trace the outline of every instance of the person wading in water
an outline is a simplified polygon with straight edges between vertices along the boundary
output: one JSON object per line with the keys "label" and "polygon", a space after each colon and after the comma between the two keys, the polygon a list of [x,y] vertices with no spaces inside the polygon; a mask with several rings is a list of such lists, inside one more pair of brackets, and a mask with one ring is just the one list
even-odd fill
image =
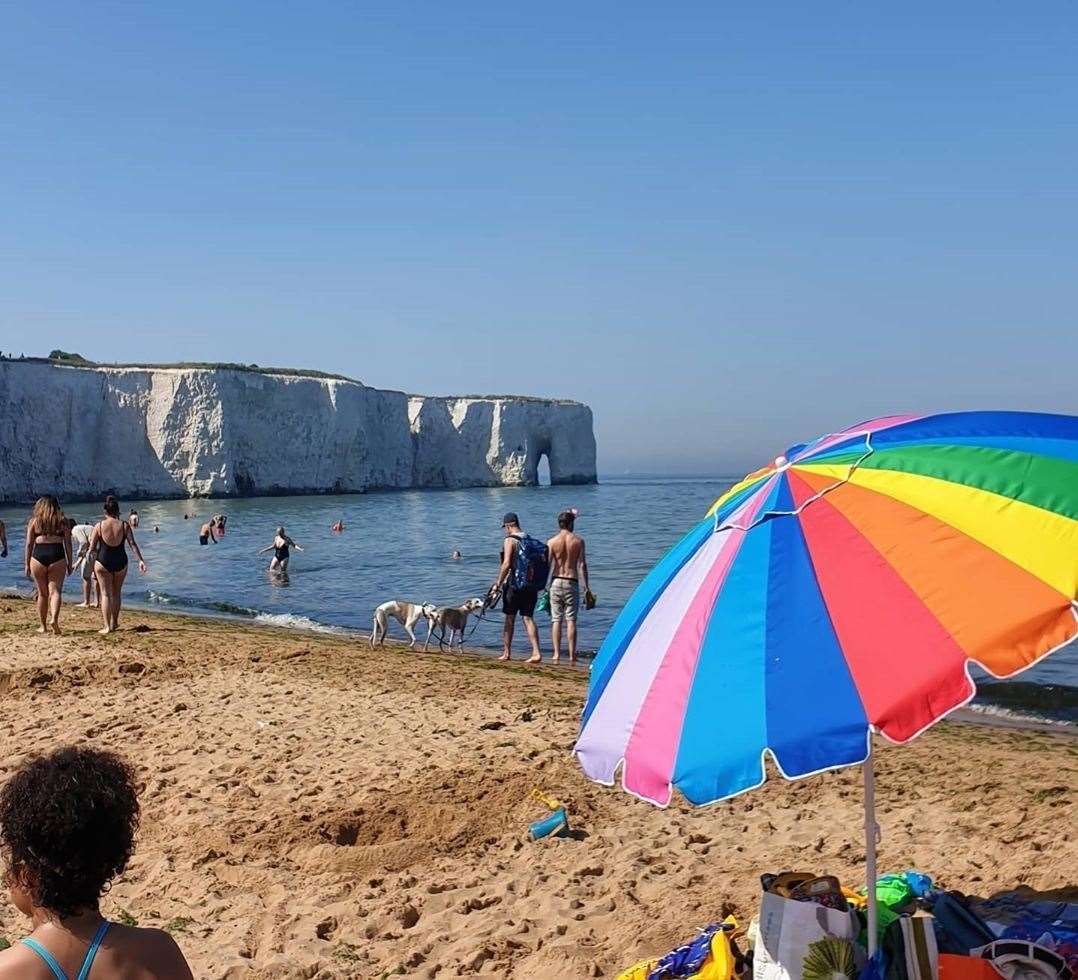
{"label": "person wading in water", "polygon": [[521,614],[532,648],[532,655],[527,663],[538,664],[542,659],[538,631],[533,618],[539,591],[545,583],[549,574],[547,553],[544,544],[522,532],[517,514],[510,512],[503,516],[504,539],[501,566],[492,591],[502,590],[504,618],[503,637],[503,653],[498,659],[502,661],[510,661],[516,614]]}
{"label": "person wading in water", "polygon": [[557,518],[559,532],[546,543],[551,560],[549,589],[553,654],[552,661],[559,662],[561,651],[561,623],[566,622],[569,664],[575,664],[577,659],[577,619],[580,603],[580,581],[582,577],[585,591],[589,591],[588,572],[584,539],[574,532],[576,513],[570,510],[560,512]]}
{"label": "person wading in water", "polygon": [[100,591],[100,602],[104,626],[100,633],[108,634],[117,630],[122,598],[122,589],[128,568],[127,543],[131,545],[137,557],[139,571],[144,574],[147,568],[130,524],[119,517],[119,504],[117,498],[111,494],[106,497],[104,504],[104,518],[94,527],[88,551],[94,556],[95,564],[94,569]]}

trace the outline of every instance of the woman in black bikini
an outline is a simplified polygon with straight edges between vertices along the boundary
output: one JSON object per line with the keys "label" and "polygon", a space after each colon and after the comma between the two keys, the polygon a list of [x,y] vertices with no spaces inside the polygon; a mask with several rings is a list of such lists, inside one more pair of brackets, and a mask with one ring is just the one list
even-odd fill
{"label": "woman in black bikini", "polygon": [[146,565],[130,525],[119,518],[119,504],[114,495],[107,495],[104,505],[105,518],[95,526],[91,536],[89,553],[96,555],[95,573],[100,589],[102,615],[104,624],[101,634],[108,634],[118,629],[118,620],[121,607],[122,586],[127,573],[128,559],[125,545],[129,542],[137,556],[140,573],[146,573]]}
{"label": "woman in black bikini", "polygon": [[37,632],[45,634],[50,626],[55,635],[60,635],[59,617],[64,579],[72,570],[72,557],[70,527],[63,514],[55,497],[48,495],[37,500],[27,528],[25,555],[25,575],[34,581],[37,588],[36,603],[40,624]]}

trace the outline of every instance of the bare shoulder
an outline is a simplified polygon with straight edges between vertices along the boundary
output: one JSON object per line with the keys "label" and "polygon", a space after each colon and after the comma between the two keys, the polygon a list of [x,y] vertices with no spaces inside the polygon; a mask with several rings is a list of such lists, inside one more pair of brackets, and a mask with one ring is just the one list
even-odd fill
{"label": "bare shoulder", "polygon": [[163,929],[132,927],[113,924],[110,928],[110,933],[129,956],[137,957],[139,964],[151,975],[159,980],[192,980],[192,974],[180,949],[173,937]]}
{"label": "bare shoulder", "polygon": [[0,980],[36,980],[39,975],[48,978],[51,972],[46,967],[44,974],[38,969],[45,966],[37,956],[27,947],[20,943],[16,944],[0,952]]}

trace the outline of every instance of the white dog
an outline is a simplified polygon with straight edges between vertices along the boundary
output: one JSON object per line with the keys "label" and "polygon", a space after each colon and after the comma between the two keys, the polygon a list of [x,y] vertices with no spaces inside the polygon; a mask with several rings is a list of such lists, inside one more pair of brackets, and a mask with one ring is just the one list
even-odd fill
{"label": "white dog", "polygon": [[[419,604],[401,600],[390,600],[379,605],[374,614],[371,641],[371,647],[384,643],[388,628],[388,618],[391,616],[399,621],[410,639],[409,649],[413,649],[418,641],[414,629],[419,620],[425,617],[431,621],[436,609],[431,603]],[[428,630],[428,642],[431,634]]]}
{"label": "white dog", "polygon": [[449,630],[449,646],[452,651],[455,638],[459,636],[459,649],[463,649],[464,633],[469,615],[484,609],[484,600],[477,598],[471,598],[458,607],[433,607],[429,614],[424,606],[424,613],[428,620],[428,633],[423,650],[427,651],[431,636],[435,628],[440,628],[439,646],[444,650],[446,630]]}

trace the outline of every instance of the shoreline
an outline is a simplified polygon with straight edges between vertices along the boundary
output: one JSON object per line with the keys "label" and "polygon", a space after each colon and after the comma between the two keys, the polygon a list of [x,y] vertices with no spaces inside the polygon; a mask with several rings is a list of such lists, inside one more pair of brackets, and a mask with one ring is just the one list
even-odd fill
{"label": "shoreline", "polygon": [[[287,636],[333,637],[355,643],[370,652],[370,630],[360,628],[317,623],[305,617],[295,617],[296,621],[288,625],[267,621],[258,617],[279,615],[267,613],[248,615],[203,609],[170,609],[167,602],[158,604],[136,601],[125,604],[125,610],[130,609],[146,615],[186,618],[196,623],[206,621],[279,632]],[[937,724],[948,722],[994,728],[1059,734],[1078,737],[1078,723],[1024,713],[992,702],[984,704],[966,704],[955,709]],[[551,662],[549,651],[544,651],[544,660],[541,666],[576,672],[586,676],[598,651],[579,651],[580,662],[572,666],[564,659],[557,663]],[[462,654],[453,654],[483,661],[496,660],[498,652],[496,647],[479,647],[466,645]],[[385,647],[408,652],[407,644],[397,636],[386,639]],[[0,600],[8,599],[29,603],[28,597],[15,591],[0,591]],[[413,653],[422,654],[422,629],[416,632],[421,639]],[[437,655],[447,656],[434,647],[432,638],[432,646],[427,656]],[[513,662],[522,664],[527,655],[523,652]],[[978,686],[978,696],[985,692]]]}
{"label": "shoreline", "polygon": [[[257,613],[251,616],[196,607],[169,608],[170,602],[151,603],[124,600],[123,609],[136,611],[147,616],[164,616],[188,619],[195,623],[204,621],[279,632],[286,636],[306,635],[350,640],[370,651],[370,629],[319,623],[306,617],[296,615],[294,625],[284,625],[258,617],[289,616],[293,614]],[[551,663],[549,651],[544,650],[544,665],[583,671],[588,669],[597,651],[578,651],[578,657],[582,662],[572,666],[564,659],[558,664]],[[483,647],[464,645],[463,656],[483,660],[497,659],[497,647]],[[0,600],[29,603],[29,597],[15,590],[0,590]],[[393,635],[386,639],[385,648],[408,652],[408,645],[401,636]],[[413,653],[422,653],[423,631],[417,628],[416,633],[420,640]],[[428,656],[438,653],[433,636]],[[397,621],[390,619],[390,629],[401,630]],[[514,659],[514,663],[523,662],[526,655],[522,652]],[[517,647],[523,652],[523,641],[518,636]],[[71,606],[65,602],[64,611],[78,607]]]}
{"label": "shoreline", "polygon": [[[420,654],[389,643],[375,654],[353,638],[167,612],[125,610],[120,633],[99,637],[97,612],[64,607],[62,637],[36,635],[29,602],[0,599],[1,781],[30,753],[78,741],[119,752],[133,762],[144,788],[142,827],[134,861],[103,902],[104,914],[172,930],[199,978],[230,980],[467,976],[583,978],[614,975],[645,955],[660,955],[730,911],[746,922],[756,910],[759,874],[805,864],[855,886],[863,872],[860,774],[855,767],[792,782],[774,772],[759,790],[711,807],[692,809],[678,799],[665,811],[586,780],[571,755],[586,687],[586,671],[499,663],[483,654]],[[1070,831],[1078,751],[1070,734],[945,721],[904,747],[875,742],[882,871],[914,867],[932,874],[942,886],[981,894],[1020,884],[1047,890],[1078,863],[1078,842]],[[528,795],[537,787],[567,807],[572,835],[531,842],[526,828],[544,812]],[[10,906],[0,904],[0,938],[17,939],[25,925]],[[985,828],[984,807],[999,818]]]}

